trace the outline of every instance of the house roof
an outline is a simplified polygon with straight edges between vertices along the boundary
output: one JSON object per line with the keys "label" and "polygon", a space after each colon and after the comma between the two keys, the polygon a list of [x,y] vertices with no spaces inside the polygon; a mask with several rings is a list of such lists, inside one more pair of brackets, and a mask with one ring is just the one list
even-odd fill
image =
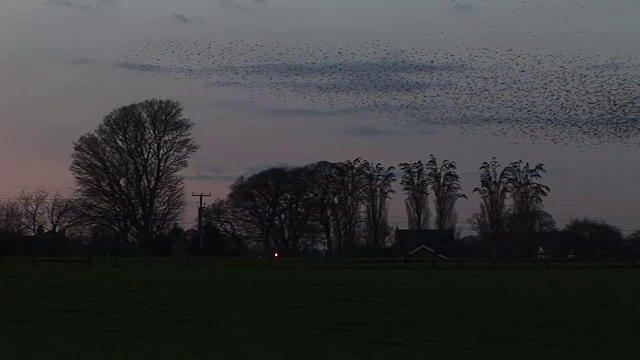
{"label": "house roof", "polygon": [[437,248],[440,244],[451,243],[455,243],[455,236],[453,230],[446,230],[442,231],[438,230],[403,230],[397,229],[395,235],[395,246],[398,247],[404,248],[408,251],[416,248],[422,245],[426,245],[432,248]]}
{"label": "house roof", "polygon": [[[425,245],[421,245],[407,254],[401,257],[405,258],[418,255],[425,254],[432,257],[435,252],[434,250],[429,247]],[[443,259],[451,259],[441,254],[437,254],[437,257]]]}

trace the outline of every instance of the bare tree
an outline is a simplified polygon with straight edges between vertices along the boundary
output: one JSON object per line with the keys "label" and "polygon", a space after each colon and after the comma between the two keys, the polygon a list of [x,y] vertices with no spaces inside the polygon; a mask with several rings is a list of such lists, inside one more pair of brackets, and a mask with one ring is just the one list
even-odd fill
{"label": "bare tree", "polygon": [[520,161],[511,163],[506,170],[507,180],[506,180],[508,191],[512,199],[513,225],[514,231],[522,233],[535,231],[536,220],[543,205],[543,199],[551,192],[549,187],[538,182],[542,177],[541,173],[545,173],[545,169],[543,164],[539,164],[533,167],[521,160]]}
{"label": "bare tree", "polygon": [[228,203],[236,212],[238,221],[259,236],[258,240],[262,245],[264,256],[270,256],[274,238],[273,233],[276,229],[278,217],[284,189],[283,185],[286,177],[287,169],[282,167],[277,167],[264,170],[247,178],[243,177],[238,178],[230,187],[230,192],[228,196]]}
{"label": "bare tree", "polygon": [[385,168],[379,163],[374,165],[366,161],[363,163],[364,181],[365,227],[365,233],[373,248],[376,255],[378,255],[379,249],[384,243],[389,231],[387,212],[387,202],[391,194],[395,192],[392,187],[395,180],[394,167]]}
{"label": "bare tree", "polygon": [[403,174],[400,183],[402,189],[406,197],[405,202],[408,220],[408,229],[420,230],[429,229],[430,216],[429,199],[429,182],[427,170],[422,162],[419,161],[412,164],[406,163],[401,163],[400,168]]}
{"label": "bare tree", "polygon": [[36,190],[32,192],[28,192],[23,190],[17,198],[17,203],[19,208],[18,219],[22,226],[35,236],[40,228],[44,229],[47,214],[46,213],[46,206],[49,199],[49,194],[43,190]]}
{"label": "bare tree", "polygon": [[278,239],[282,249],[289,255],[295,256],[301,251],[308,248],[310,244],[301,240],[310,240],[309,236],[313,229],[312,224],[314,216],[314,201],[315,195],[312,190],[310,172],[307,168],[301,167],[287,169],[286,175],[283,182],[283,188],[280,206],[278,211],[276,231],[278,235]]}
{"label": "bare tree", "polygon": [[204,209],[203,216],[205,223],[209,223],[216,227],[221,233],[225,235],[241,249],[246,250],[247,248],[246,244],[248,237],[242,221],[236,209],[229,205],[229,200],[225,199],[218,199]]}
{"label": "bare tree", "polygon": [[12,234],[22,234],[25,230],[25,229],[20,220],[21,216],[20,206],[17,201],[13,200],[6,201],[0,202],[0,232]]}
{"label": "bare tree", "polygon": [[236,249],[245,254],[249,252],[249,250],[254,248],[257,243],[251,228],[244,222],[241,216],[240,211],[231,205],[229,199],[216,199],[214,202],[203,209],[203,219],[210,234],[220,233],[224,239],[233,243]]}
{"label": "bare tree", "polygon": [[457,223],[457,215],[455,209],[455,204],[459,198],[467,198],[465,194],[461,193],[461,188],[455,162],[451,162],[444,160],[440,165],[432,154],[426,167],[428,171],[429,184],[434,194],[435,221],[436,229],[441,230],[445,230],[454,229]]}
{"label": "bare tree", "polygon": [[363,161],[359,157],[354,160],[342,162],[335,164],[336,170],[336,178],[334,200],[334,232],[336,239],[337,253],[338,257],[344,254],[350,255],[354,249],[356,239],[359,225],[362,221],[361,207],[362,208],[364,192],[363,173],[362,168]]}
{"label": "bare tree", "polygon": [[79,202],[77,198],[73,196],[66,197],[57,192],[52,195],[50,195],[45,205],[46,229],[54,233],[67,232],[75,229],[83,225],[82,209],[79,206]]}
{"label": "bare tree", "polygon": [[153,99],[115,109],[107,115],[95,131],[82,136],[74,145],[71,170],[76,182],[79,194],[83,199],[82,206],[88,220],[97,225],[110,228],[124,237],[134,237],[144,249],[148,249],[155,236],[167,230],[181,218],[185,206],[183,178],[178,173],[188,165],[188,160],[198,149],[192,138],[193,123],[183,117],[183,109],[180,103],[170,100],[159,100]]}
{"label": "bare tree", "polygon": [[332,256],[334,252],[333,233],[335,213],[336,209],[335,202],[337,178],[337,168],[336,164],[325,161],[321,161],[307,166],[311,173],[310,175],[312,179],[310,183],[311,190],[316,194],[313,200],[314,214],[324,236],[326,243],[327,255]]}

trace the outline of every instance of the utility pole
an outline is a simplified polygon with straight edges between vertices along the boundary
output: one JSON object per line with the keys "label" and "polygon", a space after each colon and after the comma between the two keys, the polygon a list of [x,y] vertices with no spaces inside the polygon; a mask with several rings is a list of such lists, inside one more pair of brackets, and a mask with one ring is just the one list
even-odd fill
{"label": "utility pole", "polygon": [[199,193],[201,194],[192,193],[192,196],[199,197],[198,216],[198,243],[199,247],[202,247],[203,228],[202,227],[202,211],[204,203],[203,202],[203,198],[206,197],[210,197],[213,195],[210,193]]}

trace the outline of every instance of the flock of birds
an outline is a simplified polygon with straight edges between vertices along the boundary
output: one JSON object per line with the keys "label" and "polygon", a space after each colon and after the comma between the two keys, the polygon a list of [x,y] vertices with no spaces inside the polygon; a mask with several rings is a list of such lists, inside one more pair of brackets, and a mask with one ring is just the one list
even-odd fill
{"label": "flock of birds", "polygon": [[320,41],[314,44],[298,42],[288,45],[275,41],[259,44],[242,41],[220,42],[212,40],[148,42],[142,47],[128,50],[125,60],[118,65],[127,71],[159,77],[202,81],[208,87],[235,88],[238,96],[256,97],[269,96],[280,102],[327,110],[327,114],[347,114],[395,124],[458,125],[465,133],[506,137],[514,135],[536,142],[578,146],[614,143],[638,146],[640,137],[640,60],[632,55],[607,57],[597,53],[597,49],[548,53],[539,48],[531,51],[501,46],[491,48],[460,45],[449,51],[438,48],[399,48],[388,42],[372,41],[355,46]]}

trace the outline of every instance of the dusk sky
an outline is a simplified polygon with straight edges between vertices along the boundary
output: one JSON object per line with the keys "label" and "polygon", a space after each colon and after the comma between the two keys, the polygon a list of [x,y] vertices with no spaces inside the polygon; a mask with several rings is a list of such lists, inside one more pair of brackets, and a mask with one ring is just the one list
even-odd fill
{"label": "dusk sky", "polygon": [[[9,199],[23,190],[45,189],[67,193],[74,186],[69,169],[74,141],[97,126],[111,109],[152,98],[171,98],[183,102],[186,116],[195,122],[194,135],[201,148],[186,172],[188,192],[210,192],[222,198],[234,178],[277,164],[300,165],[321,160],[340,161],[360,157],[389,166],[403,162],[426,161],[430,155],[457,162],[467,200],[458,202],[459,219],[464,223],[478,207],[478,197],[471,192],[478,183],[478,166],[494,156],[503,164],[518,160],[545,164],[548,171],[543,180],[552,190],[544,205],[562,228],[568,218],[588,216],[605,219],[627,231],[640,227],[640,138],[624,144],[610,141],[597,147],[576,141],[568,146],[529,141],[523,136],[504,137],[478,136],[462,132],[458,125],[404,124],[392,125],[354,112],[337,113],[299,99],[283,102],[281,98],[208,85],[197,79],[159,77],[141,72],[125,71],[127,52],[139,52],[148,44],[205,40],[224,42],[239,40],[258,44],[278,41],[291,48],[300,43],[316,44],[323,40],[353,48],[375,40],[391,42],[396,50],[418,47],[450,51],[458,46],[517,49],[527,51],[583,53],[610,59],[619,55],[639,64],[640,1],[636,0],[432,0],[178,0],[1,0],[0,5],[0,79],[3,89],[0,98],[0,198]],[[406,225],[400,192],[392,200],[390,224]],[[188,197],[187,227],[195,211],[195,198]],[[640,128],[637,117],[631,126]],[[158,66],[167,60],[158,58]]]}

